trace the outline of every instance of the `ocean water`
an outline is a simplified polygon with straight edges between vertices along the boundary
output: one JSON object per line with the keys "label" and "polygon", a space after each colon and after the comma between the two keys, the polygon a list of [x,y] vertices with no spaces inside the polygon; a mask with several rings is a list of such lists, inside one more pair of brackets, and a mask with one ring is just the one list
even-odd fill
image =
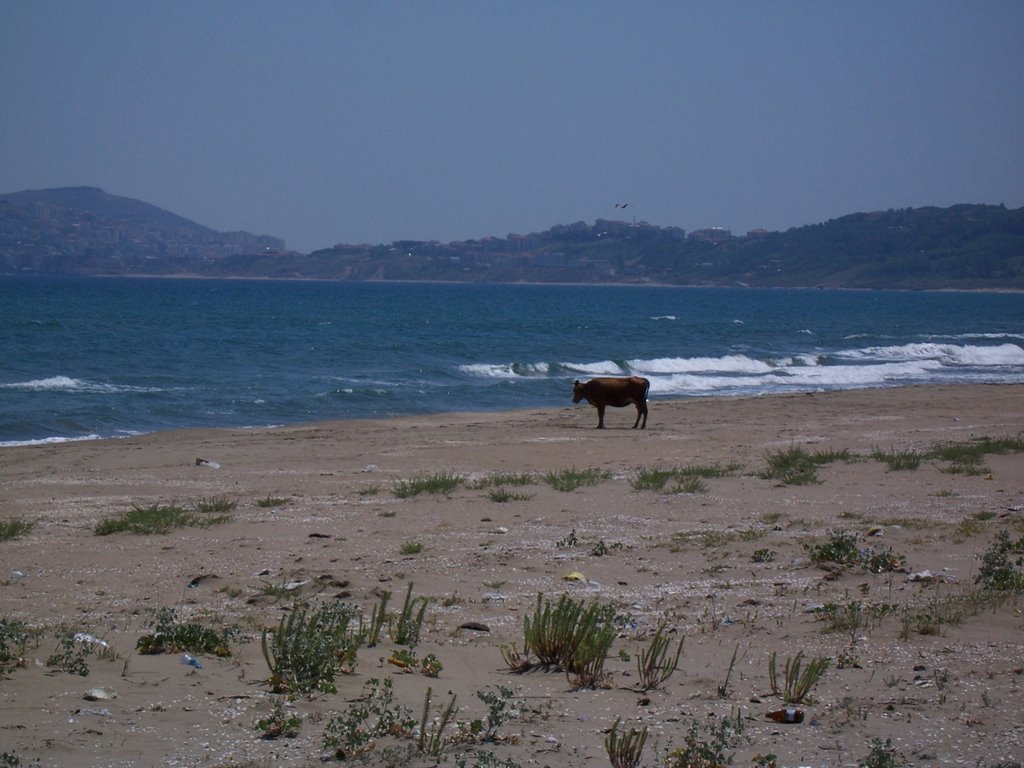
{"label": "ocean water", "polygon": [[213,280],[0,278],[0,445],[122,436],[181,427],[262,427],[325,419],[383,418],[420,413],[570,406],[572,381],[598,375],[642,375],[650,378],[653,423],[658,399],[949,383],[1024,382],[1024,295],[1011,293],[885,292],[581,286],[404,284]]}

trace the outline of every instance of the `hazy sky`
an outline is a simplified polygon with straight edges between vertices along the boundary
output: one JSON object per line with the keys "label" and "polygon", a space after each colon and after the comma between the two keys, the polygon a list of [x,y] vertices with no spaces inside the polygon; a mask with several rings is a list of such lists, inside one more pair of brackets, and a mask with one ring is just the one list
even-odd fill
{"label": "hazy sky", "polygon": [[[414,2],[210,0],[0,0],[0,192],[86,184],[157,205],[211,227],[275,235],[304,251],[340,243],[381,243],[398,239],[451,240],[536,231],[579,220],[634,217],[662,226],[786,229],[859,211],[968,202],[1024,206],[1024,2],[864,1],[548,2]],[[625,216],[613,205],[629,201]]]}

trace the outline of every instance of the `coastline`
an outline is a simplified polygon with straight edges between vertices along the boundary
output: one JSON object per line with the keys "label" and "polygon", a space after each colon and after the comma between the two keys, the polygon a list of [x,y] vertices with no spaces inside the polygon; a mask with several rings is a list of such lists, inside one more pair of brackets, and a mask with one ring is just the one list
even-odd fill
{"label": "coastline", "polygon": [[[631,430],[631,409],[609,409],[603,432],[590,406],[317,422],[265,429],[178,429],[125,438],[9,447],[0,454],[1,518],[33,521],[28,534],[0,544],[7,570],[0,588],[2,615],[48,630],[61,625],[105,639],[117,659],[91,658],[88,678],[47,669],[52,632],[0,686],[0,724],[12,753],[64,765],[149,765],[174,761],[197,765],[317,765],[325,721],[352,704],[369,678],[393,675],[396,695],[418,713],[427,686],[458,694],[460,721],[487,715],[475,691],[508,686],[521,703],[501,742],[475,745],[505,759],[573,766],[604,764],[603,738],[617,716],[627,728],[648,726],[660,746],[681,746],[690,723],[739,713],[746,730],[735,764],[772,752],[782,765],[853,765],[868,752],[872,737],[891,737],[906,757],[936,765],[995,762],[1024,754],[1024,718],[1019,707],[1024,620],[1012,601],[942,625],[935,634],[903,630],[902,613],[972,587],[980,557],[1001,529],[1024,538],[1024,453],[987,454],[982,474],[956,473],[936,458],[911,471],[890,471],[872,452],[924,452],[936,445],[1024,435],[1024,385],[917,385],[831,392],[652,400],[647,430]],[[262,740],[253,725],[274,706],[259,638],[298,598],[319,603],[340,596],[368,613],[387,589],[399,604],[407,586],[432,599],[418,655],[435,654],[445,667],[434,681],[386,663],[390,645],[359,650],[356,675],[338,677],[336,694],[316,693],[287,704],[304,722],[296,739]],[[632,617],[606,663],[614,678],[610,688],[571,691],[562,672],[512,673],[503,665],[500,644],[522,646],[522,624],[540,594],[563,594],[612,603]],[[202,670],[180,664],[179,654],[139,655],[133,648],[163,606],[192,619],[239,627],[231,659],[201,656]],[[160,534],[94,534],[96,523],[138,505],[184,504],[221,497],[237,502],[227,523]],[[763,716],[781,703],[767,692],[767,656],[791,657],[798,650],[833,660],[801,725],[778,726]],[[905,555],[904,570],[822,569],[808,559],[808,548],[842,530],[858,537],[859,546]],[[680,668],[660,690],[637,694],[635,658],[662,622],[686,640]],[[768,456],[797,447],[812,452],[849,452],[849,458],[820,465],[817,483],[790,485],[760,476]],[[637,490],[631,483],[640,468],[725,467],[692,492]],[[814,606],[856,602],[879,612],[854,630],[827,631]],[[444,494],[395,495],[398,483],[434,473],[453,473],[467,482]],[[545,472],[573,469],[608,473],[598,484],[563,493],[542,482]],[[483,481],[498,474],[534,477],[505,503],[492,500]],[[89,705],[81,695],[97,686],[117,692],[117,699]],[[717,693],[737,647],[736,668],[724,695]],[[484,624],[487,632],[459,629],[467,621]],[[928,583],[911,579],[926,570],[935,575]],[[644,761],[654,763],[653,740]]]}

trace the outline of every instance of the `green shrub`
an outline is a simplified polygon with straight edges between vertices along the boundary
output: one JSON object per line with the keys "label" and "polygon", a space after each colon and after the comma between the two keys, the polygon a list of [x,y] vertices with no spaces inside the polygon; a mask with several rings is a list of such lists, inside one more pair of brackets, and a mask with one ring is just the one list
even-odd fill
{"label": "green shrub", "polygon": [[189,510],[177,504],[140,506],[132,503],[131,509],[114,518],[103,519],[94,527],[95,535],[107,535],[123,532],[129,532],[139,534],[166,534],[178,528],[189,527],[205,527],[230,521],[230,516],[226,514],[212,514],[212,512],[223,512],[227,503],[227,509],[232,509],[235,503],[224,500],[213,502],[204,500],[200,502],[194,510]]}
{"label": "green shrub", "polygon": [[448,494],[458,488],[464,481],[463,477],[447,470],[430,474],[419,474],[410,479],[396,482],[392,487],[392,493],[398,498],[409,498],[423,493],[438,494]]}
{"label": "green shrub", "polygon": [[876,460],[886,464],[890,471],[910,471],[918,469],[922,460],[922,454],[911,449],[907,449],[900,451],[893,449],[886,451],[876,448],[871,452],[871,457]]}
{"label": "green shrub", "polygon": [[642,756],[642,752],[648,735],[648,730],[646,725],[640,732],[631,727],[627,734],[620,735],[618,729],[621,720],[617,719],[606,737],[604,742],[606,751],[613,768],[636,768],[639,764]]}
{"label": "green shrub", "polygon": [[271,673],[269,680],[271,690],[277,693],[308,693],[316,690],[329,693],[335,692],[334,680],[337,674],[354,668],[357,651],[362,642],[362,633],[350,626],[359,613],[355,610],[338,602],[313,611],[304,606],[298,606],[282,615],[278,627],[273,630],[263,630],[261,643],[263,655]]}
{"label": "green shrub", "polygon": [[612,473],[606,470],[592,469],[579,470],[575,468],[547,472],[543,477],[544,482],[555,490],[563,492],[570,492],[582,487],[596,485],[612,477]]}
{"label": "green shrub", "polygon": [[[578,687],[589,687],[602,682],[604,659],[617,632],[617,624],[621,623],[612,605],[602,605],[595,601],[588,605],[583,600],[577,601],[564,593],[555,605],[538,593],[536,606],[532,616],[524,616],[524,655],[520,655],[514,647],[502,649],[506,662],[513,671],[525,671],[534,667],[557,668],[565,670],[571,677],[571,682]],[[538,659],[535,663],[530,661],[530,653]]]}
{"label": "green shrub", "polygon": [[[1024,537],[1014,543],[1005,530],[997,534],[996,538],[982,557],[982,563],[975,581],[987,590],[1014,592],[1024,591],[1024,554]],[[1017,554],[1015,559],[1010,555]]]}
{"label": "green shrub", "polygon": [[26,652],[29,642],[38,637],[38,633],[32,630],[23,621],[0,618],[0,679],[7,677],[15,668],[27,666]]}
{"label": "green shrub", "polygon": [[810,453],[802,448],[794,446],[786,450],[770,454],[766,458],[768,467],[759,474],[761,478],[778,480],[787,485],[805,485],[820,483],[816,471],[819,466],[841,460],[850,462],[851,456],[848,450],[838,451],[821,451]]}
{"label": "green shrub", "polygon": [[664,768],[718,768],[732,763],[733,757],[732,752],[742,740],[743,724],[738,713],[735,719],[727,718],[717,718],[712,714],[705,725],[693,719],[685,738],[684,746],[671,751],[665,757]]}
{"label": "green shrub", "polygon": [[858,768],[900,768],[910,765],[900,752],[894,747],[890,737],[883,740],[877,737],[872,739],[872,747],[868,755],[858,763]]}
{"label": "green shrub", "polygon": [[4,521],[0,521],[0,541],[7,541],[15,539],[28,534],[33,528],[35,523],[19,517]]}
{"label": "green shrub", "polygon": [[216,631],[194,622],[179,622],[174,608],[162,608],[157,612],[154,632],[139,638],[135,649],[141,654],[148,655],[152,654],[185,652],[193,654],[207,654],[222,657],[230,657],[229,640],[235,631],[227,629]]}
{"label": "green shrub", "polygon": [[382,681],[374,678],[367,681],[362,696],[351,704],[346,711],[331,718],[326,725],[323,744],[336,758],[344,760],[359,759],[373,749],[379,754],[386,750],[378,749],[378,740],[388,737],[399,738],[411,738],[417,725],[409,708],[394,701],[393,682],[391,678],[386,678]]}
{"label": "green shrub", "polygon": [[834,533],[828,542],[815,545],[808,545],[808,553],[811,561],[818,564],[825,563],[833,563],[845,566],[853,566],[859,564],[861,560],[861,554],[857,544],[857,539],[856,535],[843,532]]}
{"label": "green shrub", "polygon": [[652,637],[650,643],[647,648],[641,651],[637,658],[636,666],[641,690],[646,691],[660,687],[677,669],[685,638],[680,639],[674,655],[668,654],[671,642],[662,624]]}
{"label": "green shrub", "polygon": [[803,653],[799,651],[795,657],[787,659],[785,666],[784,688],[779,689],[776,666],[776,655],[773,651],[769,663],[769,677],[772,694],[782,697],[785,703],[799,704],[807,700],[811,690],[823,676],[830,663],[829,657],[818,657],[811,661],[805,669],[802,664]]}

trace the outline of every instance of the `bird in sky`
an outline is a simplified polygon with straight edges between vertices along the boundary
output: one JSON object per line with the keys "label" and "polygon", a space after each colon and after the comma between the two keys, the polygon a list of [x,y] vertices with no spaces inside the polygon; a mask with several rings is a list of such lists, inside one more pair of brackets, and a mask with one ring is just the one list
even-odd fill
{"label": "bird in sky", "polygon": [[620,208],[624,209],[630,205],[630,203],[626,202],[622,202],[624,203],[616,203],[615,206],[616,208]]}

